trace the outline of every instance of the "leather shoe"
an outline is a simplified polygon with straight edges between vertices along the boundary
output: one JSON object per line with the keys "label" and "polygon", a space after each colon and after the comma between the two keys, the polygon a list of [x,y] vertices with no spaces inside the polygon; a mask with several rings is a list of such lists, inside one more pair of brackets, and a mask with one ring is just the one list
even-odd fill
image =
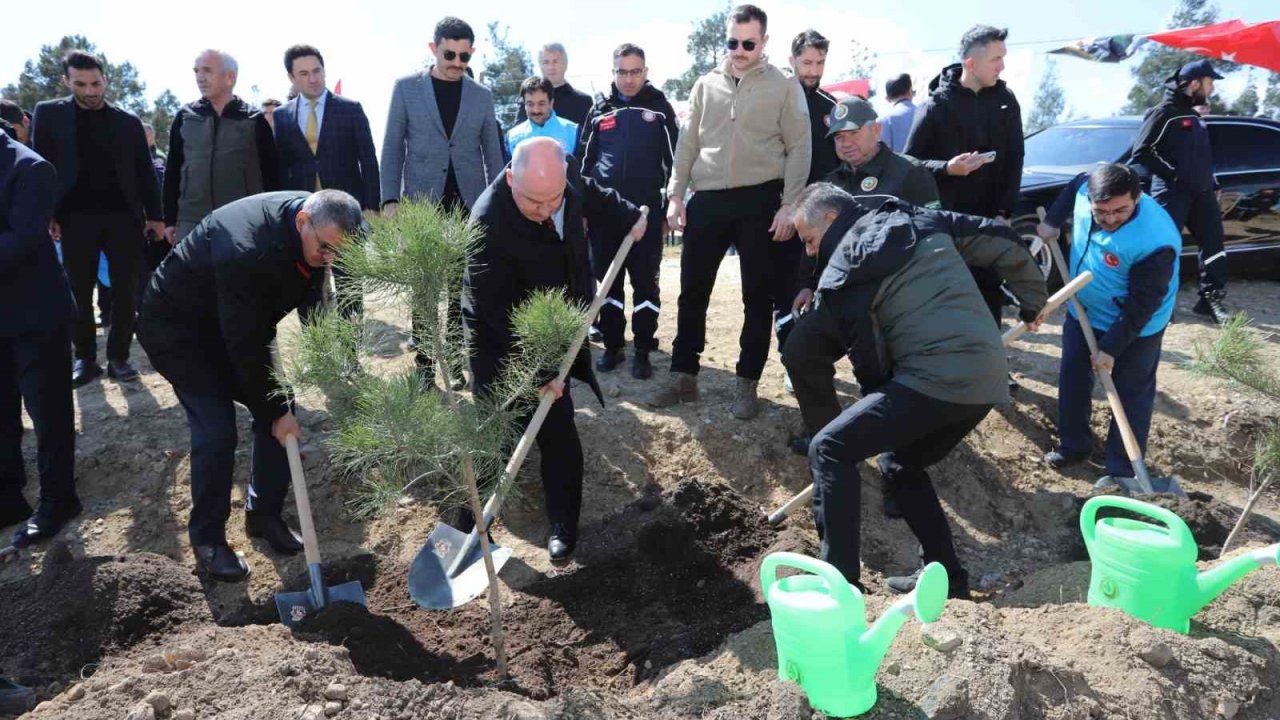
{"label": "leather shoe", "polygon": [[548,551],[550,559],[553,563],[568,561],[576,548],[576,533],[570,531],[566,525],[560,524],[553,524],[548,542]]}
{"label": "leather shoe", "polygon": [[652,366],[649,357],[649,351],[636,350],[634,354],[631,366],[631,374],[633,378],[643,380],[651,378],[653,374]]}
{"label": "leather shoe", "polygon": [[80,501],[74,497],[68,500],[53,500],[42,498],[36,511],[13,535],[11,540],[13,547],[26,548],[57,535],[69,520],[80,514],[83,510]]}
{"label": "leather shoe", "polygon": [[300,536],[290,528],[280,516],[268,514],[246,513],[245,518],[245,529],[247,537],[265,539],[275,552],[287,555],[295,555],[304,549]]}
{"label": "leather shoe", "polygon": [[106,373],[108,377],[114,380],[122,382],[128,382],[138,379],[140,375],[139,371],[126,361],[115,361],[113,360],[108,362]]}
{"label": "leather shoe", "polygon": [[99,377],[103,374],[103,368],[94,361],[83,359],[76,359],[73,364],[72,385],[77,388],[85,385]]}
{"label": "leather shoe", "polygon": [[197,571],[214,579],[232,582],[241,580],[248,576],[250,570],[246,563],[224,542],[218,544],[193,546],[193,552],[196,559]]}
{"label": "leather shoe", "polygon": [[[957,573],[948,573],[948,599],[970,600],[971,596],[969,588],[969,577],[967,571],[962,570]],[[886,579],[886,586],[893,592],[897,594],[906,594],[912,592],[915,588],[919,578],[924,569],[923,565],[909,576],[891,576]]]}
{"label": "leather shoe", "polygon": [[11,526],[23,521],[32,516],[34,511],[20,492],[5,493],[3,500],[0,500],[0,528]]}
{"label": "leather shoe", "polygon": [[625,359],[625,354],[622,348],[606,348],[602,355],[597,360],[595,366],[596,370],[603,372],[609,372],[613,370],[623,363]]}

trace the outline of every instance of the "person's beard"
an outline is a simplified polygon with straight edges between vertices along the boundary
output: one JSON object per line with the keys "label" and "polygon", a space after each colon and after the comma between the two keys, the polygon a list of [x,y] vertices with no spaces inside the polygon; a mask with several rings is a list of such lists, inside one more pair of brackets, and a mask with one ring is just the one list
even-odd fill
{"label": "person's beard", "polygon": [[1208,96],[1202,89],[1193,91],[1191,97],[1193,105],[1208,105]]}

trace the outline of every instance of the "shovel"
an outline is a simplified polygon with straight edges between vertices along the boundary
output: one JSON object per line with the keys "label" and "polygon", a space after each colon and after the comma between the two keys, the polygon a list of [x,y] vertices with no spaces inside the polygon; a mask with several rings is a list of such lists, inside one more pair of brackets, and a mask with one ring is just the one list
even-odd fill
{"label": "shovel", "polygon": [[[1054,310],[1075,294],[1092,280],[1092,274],[1086,271],[1061,288],[1048,299],[1041,312],[1046,315]],[[777,525],[798,507],[809,502],[813,496],[814,488],[811,484],[782,506],[768,516],[768,522],[772,525]],[[1030,328],[1026,323],[1020,322],[1003,334],[1002,339],[1003,345],[1007,346],[1027,332]]]}
{"label": "shovel", "polygon": [[[468,534],[444,523],[438,523],[410,566],[408,581],[410,596],[419,606],[429,609],[446,609],[459,607],[471,601],[487,590],[489,582],[479,541],[479,532],[486,532],[498,514],[502,503],[527,455],[555,399],[553,394],[545,392],[503,473],[494,492],[483,509],[483,517]],[[621,244],[585,316],[595,319],[605,301],[607,294],[621,268],[634,241],[629,231]],[[590,322],[586,322],[579,330],[560,365],[557,378],[561,383],[565,380],[590,329]],[[490,543],[495,573],[500,571],[512,554],[512,550]],[[642,218],[647,217],[648,207],[641,207]]]}
{"label": "shovel", "polygon": [[[1170,493],[1183,497],[1188,496],[1174,477],[1151,477],[1146,466],[1140,446],[1131,428],[1109,370],[1104,370],[1094,372],[1102,382],[1118,429],[1120,433],[1135,476],[1131,478],[1106,476],[1095,484],[1095,489],[1104,490],[1119,487],[1132,494]],[[1082,304],[1073,297],[1072,302],[1091,355],[1098,354],[1097,341]],[[1063,257],[1059,244],[1056,239],[1048,244],[1055,264],[1064,283],[1069,276],[1070,270]],[[1042,223],[1045,217],[1045,209],[1041,207],[1036,210]]]}
{"label": "shovel", "polygon": [[286,438],[286,446],[299,518],[302,531],[310,585],[309,590],[297,592],[278,592],[275,597],[276,606],[282,623],[292,629],[313,613],[333,602],[348,602],[367,607],[367,601],[360,581],[352,581],[329,587],[324,586],[321,571],[321,558],[312,517],[308,494],[296,438],[291,435]]}

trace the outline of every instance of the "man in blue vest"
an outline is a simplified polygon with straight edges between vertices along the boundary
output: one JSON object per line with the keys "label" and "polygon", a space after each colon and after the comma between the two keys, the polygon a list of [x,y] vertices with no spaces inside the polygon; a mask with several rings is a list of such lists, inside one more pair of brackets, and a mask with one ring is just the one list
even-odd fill
{"label": "man in blue vest", "polygon": [[[1094,372],[1110,371],[1134,434],[1145,453],[1156,388],[1156,376],[1164,331],[1172,316],[1177,288],[1181,234],[1169,215],[1154,199],[1142,192],[1138,175],[1126,165],[1110,164],[1079,176],[1058,196],[1037,233],[1048,242],[1055,242],[1064,222],[1072,223],[1070,274],[1092,271],[1094,280],[1076,295],[1097,337],[1098,352],[1091,357],[1074,306],[1069,306],[1062,334],[1062,358],[1059,380],[1059,446],[1045,456],[1045,462],[1058,469],[1087,460],[1093,443],[1089,425]],[[1108,476],[1129,476],[1133,472],[1118,429],[1113,420],[1108,432],[1105,470]]]}
{"label": "man in blue vest", "polygon": [[521,103],[527,114],[527,119],[513,127],[507,134],[507,152],[514,154],[515,147],[525,140],[535,137],[551,137],[559,143],[566,154],[576,155],[579,131],[578,124],[560,117],[555,111],[554,90],[550,80],[535,76],[526,79],[521,85]]}

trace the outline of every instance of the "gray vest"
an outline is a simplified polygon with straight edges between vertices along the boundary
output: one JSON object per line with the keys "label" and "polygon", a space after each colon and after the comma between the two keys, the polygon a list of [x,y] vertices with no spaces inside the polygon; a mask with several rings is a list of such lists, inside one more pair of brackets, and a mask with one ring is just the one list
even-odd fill
{"label": "gray vest", "polygon": [[181,128],[184,152],[177,220],[181,223],[198,223],[214,210],[233,201],[264,191],[256,137],[256,117],[240,118],[221,118],[195,113],[186,113]]}

